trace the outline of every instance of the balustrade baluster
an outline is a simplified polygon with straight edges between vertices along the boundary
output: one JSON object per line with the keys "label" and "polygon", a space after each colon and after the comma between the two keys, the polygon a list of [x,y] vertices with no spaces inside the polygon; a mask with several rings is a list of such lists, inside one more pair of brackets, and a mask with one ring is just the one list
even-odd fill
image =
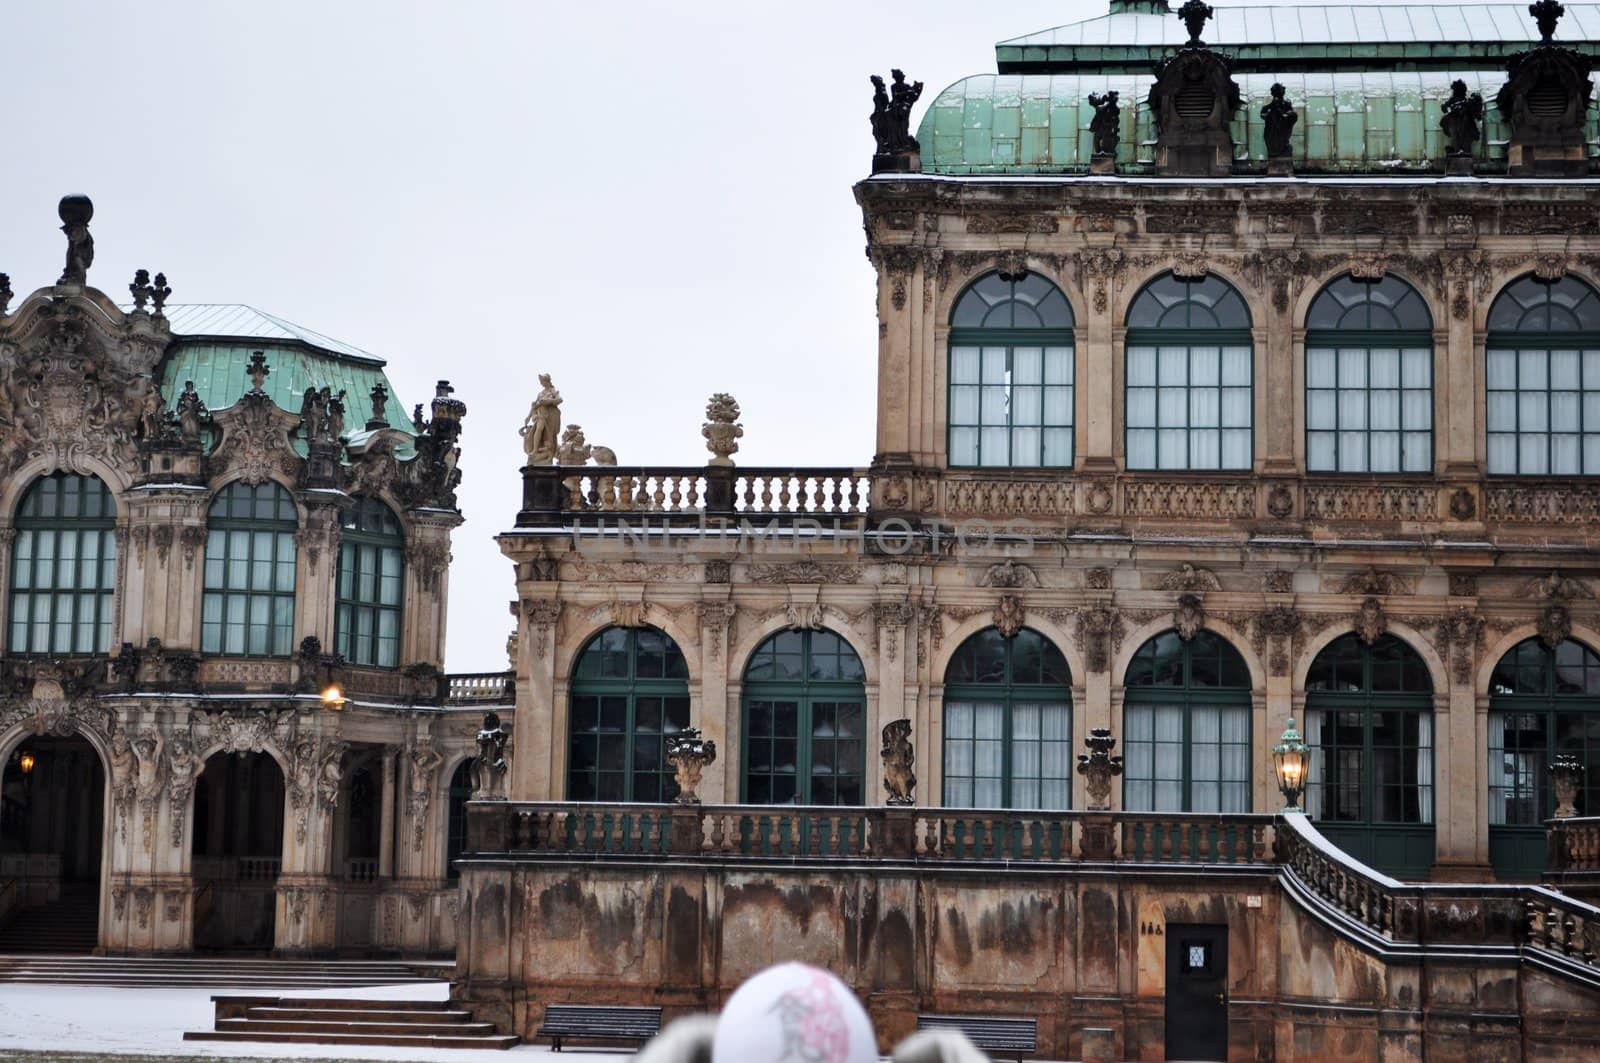
{"label": "balustrade baluster", "polygon": [[773,499],[772,490],[772,478],[768,476],[759,477],[761,488],[761,507],[763,512],[771,512]]}

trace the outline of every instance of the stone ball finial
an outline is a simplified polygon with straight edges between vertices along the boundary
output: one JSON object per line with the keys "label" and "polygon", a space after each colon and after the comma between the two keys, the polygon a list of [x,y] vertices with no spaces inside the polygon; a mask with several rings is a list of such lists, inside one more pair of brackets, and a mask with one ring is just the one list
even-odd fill
{"label": "stone ball finial", "polygon": [[62,197],[58,206],[58,216],[63,223],[68,225],[79,224],[87,224],[92,220],[94,211],[92,200],[85,194],[69,194]]}

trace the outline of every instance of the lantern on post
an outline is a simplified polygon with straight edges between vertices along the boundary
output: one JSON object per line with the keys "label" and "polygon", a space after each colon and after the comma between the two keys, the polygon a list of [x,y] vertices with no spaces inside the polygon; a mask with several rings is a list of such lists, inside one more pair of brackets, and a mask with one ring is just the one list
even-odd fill
{"label": "lantern on post", "polygon": [[1309,756],[1309,747],[1304,741],[1291,716],[1278,744],[1273,747],[1274,765],[1279,787],[1286,800],[1285,812],[1304,812],[1299,806],[1299,799],[1305,788]]}

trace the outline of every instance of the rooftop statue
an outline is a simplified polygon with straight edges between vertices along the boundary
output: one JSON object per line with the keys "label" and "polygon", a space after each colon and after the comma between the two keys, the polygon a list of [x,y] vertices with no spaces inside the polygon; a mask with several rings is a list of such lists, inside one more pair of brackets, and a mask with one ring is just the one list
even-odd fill
{"label": "rooftop statue", "polygon": [[1120,136],[1120,114],[1119,93],[1113,90],[1104,94],[1092,93],[1086,98],[1096,113],[1090,124],[1094,156],[1115,157]]}
{"label": "rooftop statue", "polygon": [[82,285],[86,283],[86,274],[94,259],[94,241],[88,230],[88,224],[93,216],[93,203],[86,195],[68,195],[61,199],[58,208],[58,214],[63,223],[61,230],[68,238],[65,269],[57,283],[64,285]]}
{"label": "rooftop statue", "polygon": [[1298,115],[1293,105],[1285,97],[1286,89],[1280,82],[1271,86],[1271,100],[1262,109],[1260,113],[1264,123],[1264,138],[1268,158],[1285,158],[1291,155],[1291,134],[1298,120]]}
{"label": "rooftop statue", "polygon": [[554,388],[550,374],[539,374],[541,387],[519,432],[522,437],[528,465],[549,465],[556,459],[559,445],[561,394]]}
{"label": "rooftop statue", "polygon": [[1183,21],[1190,36],[1187,47],[1203,47],[1205,43],[1200,37],[1206,23],[1214,14],[1212,6],[1200,0],[1187,0],[1177,12],[1178,17]]}
{"label": "rooftop statue", "polygon": [[1448,140],[1447,155],[1458,157],[1470,157],[1474,152],[1474,145],[1481,137],[1479,125],[1484,112],[1484,104],[1481,94],[1473,93],[1469,96],[1466,83],[1460,79],[1453,81],[1451,97],[1443,103],[1440,125]]}
{"label": "rooftop statue", "polygon": [[902,70],[892,69],[892,84],[887,87],[881,77],[873,74],[870,79],[874,87],[873,110],[870,119],[876,146],[873,169],[875,173],[885,170],[910,170],[910,158],[920,152],[920,144],[910,132],[910,113],[924,89],[921,82],[907,83]]}

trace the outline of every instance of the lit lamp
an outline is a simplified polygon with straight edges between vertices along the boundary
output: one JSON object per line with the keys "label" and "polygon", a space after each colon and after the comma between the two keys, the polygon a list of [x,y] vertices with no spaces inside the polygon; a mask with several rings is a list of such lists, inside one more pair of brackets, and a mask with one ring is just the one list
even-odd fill
{"label": "lit lamp", "polygon": [[321,693],[321,700],[324,705],[331,709],[337,710],[342,709],[347,700],[343,695],[342,689],[335,683],[330,685]]}
{"label": "lit lamp", "polygon": [[1309,749],[1295,725],[1291,716],[1278,744],[1272,750],[1279,787],[1286,800],[1285,812],[1303,812],[1297,801],[1305,788],[1305,779]]}
{"label": "lit lamp", "polygon": [[35,765],[35,755],[30,751],[25,751],[20,754],[19,761],[19,767],[24,775],[30,774]]}

